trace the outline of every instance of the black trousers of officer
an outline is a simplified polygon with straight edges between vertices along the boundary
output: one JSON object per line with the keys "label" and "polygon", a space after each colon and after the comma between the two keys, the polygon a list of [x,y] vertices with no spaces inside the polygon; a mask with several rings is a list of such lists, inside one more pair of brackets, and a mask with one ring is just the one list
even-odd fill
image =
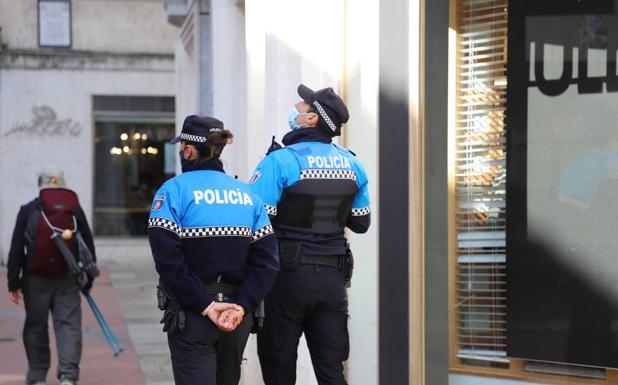
{"label": "black trousers of officer", "polygon": [[183,331],[168,332],[168,343],[170,351],[175,385],[238,385],[240,378],[241,371],[240,367],[244,350],[253,324],[253,318],[251,314],[247,314],[235,330],[228,333],[220,331],[210,319],[192,311],[186,311],[186,323]]}
{"label": "black trousers of officer", "polygon": [[274,286],[265,301],[265,317],[263,329],[258,333],[258,351],[264,381],[266,385],[293,385],[296,381],[297,348],[300,336],[304,331],[317,381],[321,385],[346,385],[342,361],[347,360],[349,352],[349,338],[347,325],[348,317],[348,305],[343,273],[336,268],[318,265],[301,265],[292,271],[281,269],[275,281]]}

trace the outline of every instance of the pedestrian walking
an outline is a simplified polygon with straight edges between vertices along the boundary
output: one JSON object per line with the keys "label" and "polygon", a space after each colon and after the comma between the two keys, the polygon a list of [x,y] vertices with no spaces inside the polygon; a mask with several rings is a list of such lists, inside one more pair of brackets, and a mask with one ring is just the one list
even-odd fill
{"label": "pedestrian walking", "polygon": [[60,167],[48,166],[41,171],[38,179],[39,197],[22,206],[19,211],[13,233],[8,261],[8,286],[10,299],[17,305],[23,296],[26,318],[23,331],[23,341],[27,355],[28,365],[26,384],[42,385],[46,383],[47,373],[50,367],[50,354],[48,328],[48,317],[51,312],[56,341],[58,358],[57,377],[62,385],[74,385],[79,378],[79,366],[82,352],[81,307],[80,290],[87,292],[92,287],[93,277],[87,276],[79,282],[71,273],[63,256],[53,240],[53,236],[59,236],[61,230],[63,240],[74,255],[79,256],[80,242],[87,247],[96,262],[94,245],[90,229],[76,193],[66,188],[64,175]]}

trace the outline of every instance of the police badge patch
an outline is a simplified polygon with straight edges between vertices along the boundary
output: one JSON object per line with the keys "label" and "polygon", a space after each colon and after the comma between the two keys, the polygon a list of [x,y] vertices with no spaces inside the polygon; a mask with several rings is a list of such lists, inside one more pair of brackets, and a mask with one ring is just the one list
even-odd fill
{"label": "police badge patch", "polygon": [[152,205],[152,211],[157,211],[161,209],[166,198],[164,195],[159,195],[155,197],[155,198]]}
{"label": "police badge patch", "polygon": [[251,178],[248,183],[250,184],[254,184],[262,175],[263,174],[259,171],[256,171]]}

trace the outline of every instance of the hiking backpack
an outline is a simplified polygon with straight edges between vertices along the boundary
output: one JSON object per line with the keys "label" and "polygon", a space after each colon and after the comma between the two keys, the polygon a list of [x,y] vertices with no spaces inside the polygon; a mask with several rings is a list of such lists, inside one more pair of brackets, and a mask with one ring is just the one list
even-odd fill
{"label": "hiking backpack", "polygon": [[[56,229],[76,231],[77,227],[75,213],[79,204],[76,193],[70,190],[61,188],[49,188],[40,190],[38,206],[31,215],[28,221],[26,232],[29,259],[28,263],[30,272],[37,275],[50,276],[58,276],[65,275],[68,271],[68,266],[63,256],[51,238]],[[75,237],[66,241],[70,250],[75,250]]]}

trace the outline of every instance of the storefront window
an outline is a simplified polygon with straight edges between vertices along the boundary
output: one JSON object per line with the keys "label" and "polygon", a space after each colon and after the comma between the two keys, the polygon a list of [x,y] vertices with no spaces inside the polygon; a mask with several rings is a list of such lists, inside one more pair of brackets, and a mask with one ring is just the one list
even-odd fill
{"label": "storefront window", "polygon": [[615,131],[615,104],[618,93],[617,50],[618,5],[617,1],[511,2],[504,0],[459,0],[457,12],[456,62],[452,67],[456,97],[453,114],[451,175],[453,202],[449,226],[455,229],[451,251],[450,328],[450,363],[452,372],[485,374],[541,382],[549,381],[548,374],[570,376],[569,380],[556,378],[550,382],[615,384],[618,361],[618,315],[615,223],[618,210],[618,135]]}
{"label": "storefront window", "polygon": [[157,188],[167,179],[175,174],[175,156],[177,151],[175,146],[167,143],[174,135],[173,112],[166,117],[164,113],[143,111],[136,112],[118,111],[118,106],[112,106],[115,111],[100,112],[95,113],[95,192],[94,227],[96,235],[125,237],[132,236],[145,236],[150,203]]}
{"label": "storefront window", "polygon": [[509,36],[514,36],[510,50],[508,115],[509,137],[507,142],[508,162],[519,167],[510,167],[507,185],[507,247],[509,258],[507,265],[507,352],[509,356],[576,365],[618,368],[618,281],[616,223],[618,211],[618,139],[615,110],[618,99],[618,78],[616,62],[618,30],[618,2],[605,0],[585,2],[513,2],[510,9]]}

